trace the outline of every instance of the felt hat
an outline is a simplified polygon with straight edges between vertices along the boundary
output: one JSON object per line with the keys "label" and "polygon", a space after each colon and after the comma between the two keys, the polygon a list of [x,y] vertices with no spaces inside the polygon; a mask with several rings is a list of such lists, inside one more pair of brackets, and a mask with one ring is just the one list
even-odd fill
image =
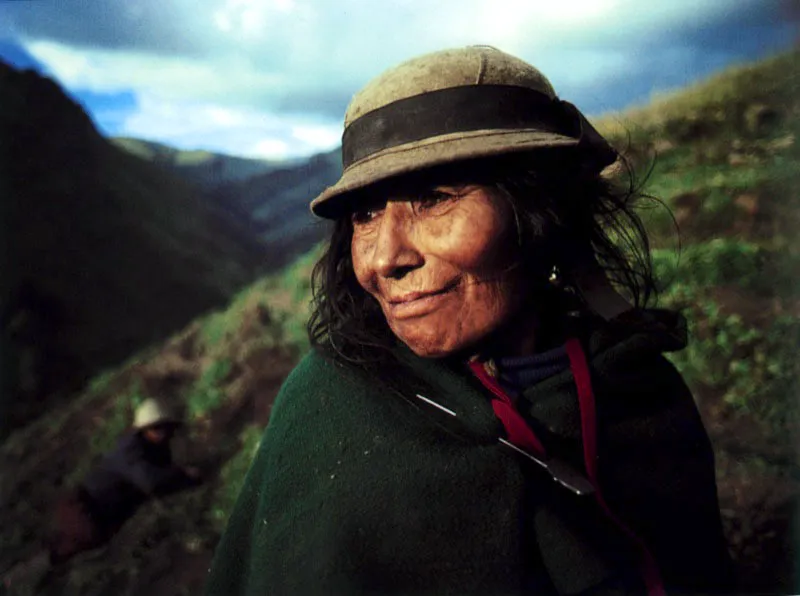
{"label": "felt hat", "polygon": [[143,401],[135,410],[133,426],[135,429],[140,430],[159,424],[172,424],[179,425],[180,421],[173,415],[169,411],[165,405],[156,399],[148,398]]}
{"label": "felt hat", "polygon": [[573,148],[583,166],[599,171],[615,161],[617,154],[575,106],[558,98],[550,82],[540,71],[522,60],[489,46],[471,46],[427,54],[404,62],[378,76],[353,97],[346,111],[342,141],[343,175],[311,202],[311,211],[320,217],[335,218],[346,212],[353,192],[398,175],[457,161],[546,148],[563,147]]}

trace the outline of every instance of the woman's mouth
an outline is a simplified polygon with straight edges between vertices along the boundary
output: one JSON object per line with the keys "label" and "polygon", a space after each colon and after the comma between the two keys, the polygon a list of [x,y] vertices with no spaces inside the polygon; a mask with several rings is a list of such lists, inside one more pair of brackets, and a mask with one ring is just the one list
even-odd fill
{"label": "woman's mouth", "polygon": [[441,289],[433,291],[412,292],[388,298],[386,302],[386,315],[396,320],[418,317],[426,315],[440,307],[442,303],[448,299],[456,284],[452,283],[447,285]]}

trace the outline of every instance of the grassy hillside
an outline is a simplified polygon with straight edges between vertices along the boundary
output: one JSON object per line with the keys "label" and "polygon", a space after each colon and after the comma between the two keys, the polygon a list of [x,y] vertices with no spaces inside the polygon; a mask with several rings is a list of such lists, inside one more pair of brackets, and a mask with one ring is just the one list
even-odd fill
{"label": "grassy hillside", "polygon": [[[800,498],[800,467],[795,446],[798,415],[797,399],[798,287],[792,275],[799,254],[796,233],[799,179],[797,138],[800,110],[795,52],[765,62],[733,70],[677,95],[657,99],[651,106],[598,121],[597,125],[645,167],[656,150],[657,156],[646,188],[672,209],[680,229],[680,250],[675,240],[675,221],[657,202],[643,212],[653,234],[655,264],[662,280],[661,305],[683,309],[690,321],[692,346],[674,357],[694,391],[716,450],[720,498],[727,537],[747,591],[763,593],[788,593],[794,590],[792,571],[798,549],[792,527]],[[196,321],[167,342],[98,377],[77,401],[13,435],[0,450],[1,463],[12,481],[3,485],[0,524],[9,531],[0,560],[0,570],[31,553],[46,526],[48,506],[65,487],[73,484],[128,423],[134,405],[146,396],[158,395],[184,407],[191,430],[178,447],[178,458],[202,463],[210,480],[201,488],[145,506],[110,545],[59,570],[45,583],[43,594],[194,594],[203,583],[208,562],[258,441],[280,382],[307,346],[302,332],[309,298],[308,275],[316,254],[310,253],[280,274],[265,278],[238,294],[228,308]],[[303,209],[313,193],[301,198]]]}
{"label": "grassy hillside", "polygon": [[140,348],[181,328],[200,313],[226,303],[233,293],[261,273],[265,249],[250,229],[199,194],[196,189],[167,172],[109,144],[98,133],[81,108],[65,96],[57,84],[30,71],[18,72],[0,63],[0,143],[5,150],[0,155],[2,246],[0,253],[0,352],[3,356],[0,389],[4,396],[0,427],[13,426],[48,407],[53,394],[66,393],[101,368],[118,362]]}
{"label": "grassy hillside", "polygon": [[793,354],[800,338],[800,285],[795,274],[800,264],[800,193],[798,189],[800,85],[797,73],[797,51],[758,64],[734,69],[672,96],[658,98],[651,105],[620,117],[607,117],[596,124],[622,146],[629,142],[637,149],[633,159],[656,155],[647,190],[672,210],[653,204],[642,212],[657,249],[654,254],[665,306],[685,309],[692,323],[695,340],[691,348],[675,357],[685,374],[694,385],[721,395],[730,406],[776,424],[798,421],[794,385],[799,369]]}
{"label": "grassy hillside", "polygon": [[796,440],[800,426],[799,386],[800,364],[796,356],[800,340],[800,284],[796,275],[800,265],[800,145],[800,79],[797,66],[800,52],[795,51],[755,64],[738,67],[673,95],[656,98],[650,105],[625,114],[601,119],[596,125],[641,164],[654,164],[646,188],[672,211],[652,202],[642,213],[654,240],[654,261],[661,284],[661,305],[682,310],[690,322],[690,345],[672,357],[695,393],[716,450],[720,496],[728,537],[748,589],[789,594],[799,586],[794,565],[800,558],[800,482],[800,462]]}
{"label": "grassy hillside", "polygon": [[79,558],[47,579],[39,594],[196,594],[203,583],[213,548],[225,523],[268,417],[277,389],[307,346],[303,330],[309,273],[316,254],[312,253],[279,275],[266,277],[237,295],[227,309],[198,319],[163,345],[142,352],[118,368],[97,376],[79,398],[10,436],[0,449],[0,465],[4,471],[4,482],[0,486],[0,523],[6,528],[0,556],[0,571],[37,551],[40,537],[46,535],[51,506],[62,492],[79,481],[99,455],[111,447],[130,422],[134,409],[145,397],[154,395],[174,405],[189,420],[188,433],[176,440],[175,457],[179,461],[196,463],[208,478],[201,488],[145,505],[132,523],[127,524],[109,547]]}

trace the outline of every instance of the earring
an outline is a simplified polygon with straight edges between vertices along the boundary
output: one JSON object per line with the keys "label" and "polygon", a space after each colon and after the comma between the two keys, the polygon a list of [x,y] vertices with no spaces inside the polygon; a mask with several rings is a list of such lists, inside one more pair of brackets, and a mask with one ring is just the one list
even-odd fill
{"label": "earring", "polygon": [[551,285],[557,288],[560,288],[563,282],[560,270],[557,265],[553,265],[551,269],[549,274],[548,281]]}
{"label": "earring", "polygon": [[566,283],[559,267],[555,264],[550,271],[548,282],[553,288],[560,291],[561,295],[564,299],[565,313],[568,318],[574,319],[581,316],[581,310],[579,305],[579,301],[576,289],[572,284]]}

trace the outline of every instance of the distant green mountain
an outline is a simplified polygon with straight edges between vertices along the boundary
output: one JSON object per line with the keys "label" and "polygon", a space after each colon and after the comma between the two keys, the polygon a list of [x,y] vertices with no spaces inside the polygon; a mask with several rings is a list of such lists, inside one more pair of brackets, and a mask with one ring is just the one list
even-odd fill
{"label": "distant green mountain", "polygon": [[219,204],[236,207],[252,219],[254,228],[267,247],[269,254],[268,261],[270,265],[285,265],[306,252],[325,235],[327,223],[311,215],[308,204],[319,193],[338,179],[342,172],[340,150],[336,149],[330,152],[317,155],[301,163],[286,166],[237,182],[224,185],[217,189],[214,194]]}
{"label": "distant green mountain", "polygon": [[263,271],[265,249],[245,218],[236,218],[175,175],[114,146],[101,137],[86,114],[54,82],[31,71],[20,72],[0,63],[0,224],[2,228],[0,259],[0,352],[2,356],[2,408],[0,426],[6,429],[39,412],[54,394],[64,394],[103,367],[116,364],[136,350],[173,332],[202,312],[225,303],[232,293]]}
{"label": "distant green mountain", "polygon": [[308,205],[315,196],[338,179],[342,171],[339,149],[313,156],[307,159],[296,159],[282,162],[253,160],[200,151],[183,151],[163,144],[127,138],[113,138],[114,144],[175,174],[204,190],[209,200],[253,229],[267,248],[264,264],[268,269],[284,266],[307,251],[324,236],[326,224],[311,215]]}
{"label": "distant green mountain", "polygon": [[289,165],[293,162],[241,158],[202,150],[180,150],[161,143],[126,137],[114,137],[109,139],[112,143],[134,155],[162,166],[207,189],[212,189],[224,184],[239,181]]}

